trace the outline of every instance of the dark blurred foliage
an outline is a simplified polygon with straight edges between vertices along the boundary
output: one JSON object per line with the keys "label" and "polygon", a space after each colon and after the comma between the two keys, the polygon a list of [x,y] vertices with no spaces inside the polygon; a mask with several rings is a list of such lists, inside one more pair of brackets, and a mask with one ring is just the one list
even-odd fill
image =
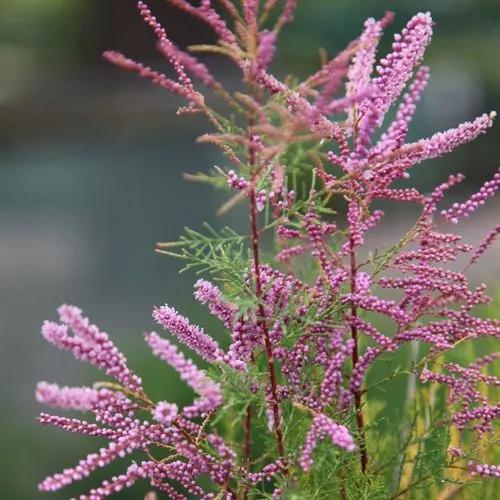
{"label": "dark blurred foliage", "polygon": [[[122,347],[155,396],[181,402],[190,396],[170,370],[149,355],[141,340],[141,330],[151,327],[151,306],[168,301],[218,335],[218,327],[191,298],[193,276],[177,275],[178,264],[153,253],[155,240],[174,240],[186,225],[198,228],[204,220],[244,229],[247,221],[238,210],[218,222],[212,213],[223,197],[204,186],[183,182],[181,172],[205,170],[221,159],[211,147],[191,144],[206,125],[195,117],[175,118],[177,99],[102,62],[100,54],[111,47],[167,70],[167,66],[155,52],[153,35],[138,17],[133,0],[0,0],[0,300],[2,403],[0,421],[2,452],[0,461],[2,498],[22,499],[39,498],[35,485],[42,476],[75,463],[79,457],[99,445],[95,441],[36,426],[35,417],[40,408],[33,401],[33,389],[38,378],[70,385],[95,381],[96,373],[43,343],[38,332],[42,319],[55,316],[55,307],[64,300],[79,304]],[[274,70],[279,75],[293,73],[303,77],[319,64],[318,46],[333,55],[361,31],[362,22],[369,16],[381,16],[387,8],[397,12],[390,34],[417,11],[431,9],[436,22],[435,37],[424,62],[431,66],[431,81],[412,129],[412,137],[427,135],[500,106],[500,2],[496,0],[302,0],[295,23],[285,30]],[[462,170],[468,175],[467,193],[482,182],[498,163],[499,125],[485,137],[415,171],[417,181],[428,188],[451,171]],[[149,2],[173,39],[182,46],[212,39],[205,26],[169,8],[163,0]],[[483,225],[469,224],[469,234],[480,239],[495,217],[495,205],[491,206]],[[498,252],[490,254],[490,264],[479,272],[493,284],[499,269]],[[220,77],[232,85],[237,73],[225,63],[210,59]],[[97,478],[50,498],[65,498],[97,482]],[[139,498],[143,485],[120,498]],[[404,224],[404,214],[394,214],[393,221]],[[387,35],[381,48],[388,49],[391,37]],[[100,477],[111,475],[108,469]]]}

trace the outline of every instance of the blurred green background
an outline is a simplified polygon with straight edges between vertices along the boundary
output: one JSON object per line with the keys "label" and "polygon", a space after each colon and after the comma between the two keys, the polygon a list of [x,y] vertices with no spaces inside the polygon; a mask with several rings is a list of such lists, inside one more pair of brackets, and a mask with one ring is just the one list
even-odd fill
{"label": "blurred green background", "polygon": [[[176,239],[185,225],[198,228],[204,220],[245,230],[246,218],[237,211],[218,221],[212,212],[223,198],[207,187],[182,181],[181,172],[206,170],[220,159],[213,148],[193,144],[193,139],[206,128],[197,117],[175,117],[178,101],[165,92],[103,63],[99,54],[112,47],[136,58],[166,67],[154,50],[154,39],[129,0],[0,0],[0,272],[1,386],[0,439],[3,451],[0,458],[1,498],[14,499],[42,498],[35,486],[43,476],[73,464],[98,444],[89,439],[39,427],[34,419],[41,408],[34,402],[33,389],[39,379],[71,385],[93,382],[97,373],[44,343],[38,333],[43,318],[55,318],[55,309],[63,300],[80,305],[98,325],[110,333],[155,396],[181,402],[190,396],[186,389],[161,362],[154,360],[143,344],[140,332],[152,327],[151,306],[168,302],[213,331],[220,327],[206,319],[205,311],[192,300],[193,276],[177,276],[177,263],[153,253],[154,242]],[[332,55],[359,33],[364,19],[394,9],[397,19],[387,32],[392,33],[418,10],[431,10],[436,23],[434,40],[424,61],[431,66],[431,80],[412,129],[412,138],[429,134],[500,106],[500,2],[496,0],[302,0],[295,23],[286,28],[273,71],[280,75],[294,73],[303,76],[319,64],[318,47],[323,47]],[[416,182],[427,188],[457,169],[467,174],[468,182],[455,194],[463,196],[479,186],[498,166],[500,130],[498,124],[490,133],[442,160],[431,162],[415,170]],[[150,0],[170,35],[181,45],[210,39],[211,34],[200,24],[169,8],[164,1]],[[478,241],[498,219],[500,204],[493,202],[463,228],[468,241]],[[500,272],[499,247],[476,270],[475,280],[484,280],[495,289]],[[389,223],[379,236],[381,242],[405,226],[405,213],[388,214]],[[233,80],[236,72],[225,64],[209,59],[221,79]],[[66,498],[98,483],[95,478],[49,498]],[[119,498],[138,498],[147,488],[142,484]],[[387,50],[391,38],[387,35],[382,47]]]}

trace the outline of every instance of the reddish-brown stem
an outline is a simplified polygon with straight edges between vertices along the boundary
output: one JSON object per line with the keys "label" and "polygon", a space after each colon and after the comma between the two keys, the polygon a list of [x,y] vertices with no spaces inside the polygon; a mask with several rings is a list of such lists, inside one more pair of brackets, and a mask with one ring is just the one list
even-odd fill
{"label": "reddish-brown stem", "polygon": [[[248,473],[250,473],[251,442],[252,409],[250,404],[247,404],[246,413],[243,427],[244,433],[243,456],[244,463]],[[254,125],[254,117],[252,113],[250,113],[248,119],[247,135],[248,145],[248,158],[247,158],[249,165],[254,166],[256,158],[255,151],[252,145],[252,129]],[[248,500],[250,487],[249,485],[245,485],[243,492],[243,500]],[[251,355],[251,362],[254,363],[255,359],[253,353]]]}
{"label": "reddish-brown stem", "polygon": [[[359,435],[359,444],[361,468],[362,472],[365,473],[367,467],[368,459],[366,447],[366,439],[364,427],[364,419],[362,409],[362,394],[360,390],[355,390],[353,393],[356,411],[356,419]],[[352,294],[356,294],[356,279],[357,267],[355,245],[353,238],[351,236],[349,240],[350,256],[350,290]],[[352,353],[352,364],[353,370],[359,360],[358,331],[354,323],[351,326],[351,335],[354,343]],[[357,316],[357,307],[353,304],[351,307],[351,314],[355,319]]]}
{"label": "reddish-brown stem", "polygon": [[265,313],[262,301],[262,288],[260,272],[259,245],[259,237],[257,225],[257,209],[255,189],[253,183],[249,191],[250,208],[250,215],[252,239],[252,250],[254,263],[255,283],[255,290],[257,299],[259,303],[257,307],[258,323],[262,331],[266,351],[270,385],[270,405],[273,413],[274,427],[280,457],[284,458],[285,453],[279,406],[277,394],[277,382],[273,351],[269,335],[268,326],[265,317]]}
{"label": "reddish-brown stem", "polygon": [[[247,135],[248,145],[248,164],[254,168],[252,174],[250,188],[248,193],[249,199],[252,251],[254,264],[255,282],[255,291],[258,303],[257,310],[257,317],[258,323],[263,333],[269,375],[271,398],[269,402],[272,410],[274,422],[274,429],[280,458],[284,459],[285,453],[283,435],[281,427],[280,411],[277,394],[277,384],[274,357],[264,310],[262,302],[262,287],[260,271],[259,236],[257,221],[257,208],[255,188],[255,179],[257,159],[256,151],[252,141],[253,128],[255,121],[254,113],[250,113],[248,117]],[[246,462],[247,470],[249,470],[250,460],[251,418],[252,414],[250,405],[248,404],[244,427],[245,436],[244,449],[244,458]],[[247,500],[249,490],[245,487],[244,494],[244,499]],[[254,362],[254,358],[252,354],[252,362]],[[257,97],[257,101],[261,100]]]}

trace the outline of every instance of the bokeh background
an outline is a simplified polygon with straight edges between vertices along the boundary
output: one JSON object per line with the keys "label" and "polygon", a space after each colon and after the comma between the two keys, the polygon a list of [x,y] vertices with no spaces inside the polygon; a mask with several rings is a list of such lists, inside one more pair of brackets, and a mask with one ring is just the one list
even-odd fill
{"label": "bokeh background", "polygon": [[[178,263],[153,252],[155,241],[175,240],[185,225],[198,229],[203,221],[245,229],[246,219],[238,210],[218,221],[213,212],[223,197],[206,186],[184,182],[182,172],[205,171],[220,159],[214,149],[192,143],[206,124],[197,117],[175,117],[179,101],[163,91],[105,64],[100,55],[104,49],[115,48],[135,58],[165,67],[165,63],[155,52],[153,35],[142,23],[131,0],[0,0],[0,330],[1,334],[0,497],[12,499],[42,498],[35,488],[40,478],[73,463],[97,445],[93,440],[39,427],[34,419],[41,408],[34,402],[33,389],[39,379],[75,385],[93,382],[97,373],[44,343],[38,331],[44,318],[55,318],[55,308],[63,301],[78,304],[120,345],[155,396],[183,401],[190,395],[168,369],[150,355],[141,338],[141,332],[152,327],[151,306],[168,302],[208,328],[215,328],[192,298],[193,276],[177,275]],[[425,57],[431,68],[431,80],[412,129],[412,137],[427,135],[500,106],[500,2],[496,0],[302,0],[295,23],[286,28],[273,71],[280,75],[294,73],[303,76],[319,64],[318,47],[323,47],[332,55],[360,32],[363,19],[394,9],[397,18],[389,33],[401,27],[408,17],[420,10],[431,9],[436,23],[434,40]],[[467,173],[467,182],[457,196],[469,194],[491,175],[499,162],[499,124],[490,133],[442,160],[427,163],[414,172],[420,186],[430,186],[457,169]],[[209,39],[212,35],[200,24],[169,8],[163,0],[149,1],[172,36],[181,46]],[[493,202],[464,227],[468,241],[478,241],[498,219],[500,205]],[[474,280],[485,280],[495,291],[500,273],[499,247],[477,268]],[[212,60],[220,79],[234,79],[234,71],[217,60]],[[405,213],[390,214],[392,231],[404,227]],[[97,481],[89,482],[49,498],[66,498]],[[140,498],[146,487],[140,486],[119,498]],[[391,42],[387,35],[383,49]]]}

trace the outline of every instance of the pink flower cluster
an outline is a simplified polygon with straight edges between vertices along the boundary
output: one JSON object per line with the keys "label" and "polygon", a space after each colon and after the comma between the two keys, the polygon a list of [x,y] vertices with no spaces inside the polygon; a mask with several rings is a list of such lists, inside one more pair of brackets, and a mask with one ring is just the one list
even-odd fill
{"label": "pink flower cluster", "polygon": [[[262,492],[254,488],[262,481],[273,481],[273,498],[282,498],[297,485],[296,475],[314,473],[316,446],[327,438],[342,453],[357,453],[362,474],[372,467],[371,446],[364,419],[366,376],[373,364],[410,343],[423,347],[419,366],[430,366],[459,344],[480,338],[500,336],[500,321],[474,316],[475,307],[489,302],[484,285],[470,287],[466,272],[500,235],[498,226],[475,248],[448,228],[473,213],[499,190],[499,172],[468,200],[438,211],[446,192],[464,179],[461,174],[450,176],[429,194],[405,185],[413,168],[425,160],[438,157],[479,136],[492,126],[494,112],[415,142],[405,142],[415,109],[429,80],[429,69],[421,64],[434,25],[429,13],[417,13],[395,37],[389,53],[377,61],[378,44],[393,15],[367,20],[362,35],[337,56],[325,62],[313,75],[296,85],[284,83],[270,73],[278,32],[292,19],[297,1],[220,0],[223,15],[208,0],[192,3],[185,0],[170,0],[171,4],[205,22],[214,31],[218,42],[197,49],[227,56],[241,72],[248,94],[225,91],[198,58],[177,48],[144,1],[136,5],[176,75],[175,81],[116,52],[104,53],[108,60],[186,98],[188,106],[180,111],[204,113],[217,132],[203,137],[221,148],[232,168],[217,169],[217,182],[237,191],[225,208],[247,199],[251,231],[246,251],[232,253],[222,240],[180,253],[182,258],[205,262],[215,255],[224,257],[228,267],[243,262],[237,279],[224,267],[209,266],[228,290],[201,278],[195,284],[195,296],[224,326],[219,342],[167,304],[153,310],[153,320],[203,360],[209,368],[201,369],[168,340],[153,332],[144,337],[154,354],[170,365],[198,397],[182,409],[175,402],[150,400],[141,382],[111,340],[73,306],[60,306],[60,323],[45,322],[41,332],[49,342],[100,369],[115,381],[88,387],[61,387],[43,382],[37,386],[37,400],[52,407],[92,412],[96,422],[42,414],[39,422],[73,432],[106,438],[110,444],[39,484],[42,491],[53,491],[81,479],[119,457],[143,451],[143,460],[80,498],[101,499],[144,478],[171,498],[249,498]],[[467,367],[443,361],[446,373],[424,368],[419,380],[447,386],[451,422],[461,433],[470,428],[480,436],[491,432],[500,406],[486,398],[480,386],[499,386],[499,380],[487,371],[499,353],[476,360]],[[402,238],[375,252],[368,252],[369,233],[376,230],[385,213],[375,207],[379,200],[415,205],[419,215]],[[313,184],[296,192],[288,189],[288,167],[283,160],[298,143],[306,152],[303,163],[313,164]],[[238,117],[233,127],[206,103],[190,76],[220,94]],[[266,423],[276,447],[257,458],[251,444],[258,432],[265,432]],[[332,221],[331,197],[343,198],[347,207],[345,220]],[[235,420],[242,437],[219,436],[216,423]],[[474,463],[467,465],[472,474],[498,477],[498,466]],[[262,236],[271,232],[276,252],[270,256],[262,252]],[[400,98],[394,121],[385,126],[383,120]],[[462,460],[467,452],[455,447],[452,456]],[[305,423],[299,446],[293,433]],[[201,477],[211,479],[210,490],[200,481]],[[465,268],[456,267],[465,255]],[[165,454],[156,460],[158,449]]]}
{"label": "pink flower cluster", "polygon": [[300,464],[305,471],[309,471],[313,464],[312,453],[318,442],[323,440],[328,436],[334,444],[349,451],[353,451],[356,447],[352,438],[348,430],[342,425],[337,424],[325,415],[320,414],[314,417],[306,438],[306,442],[300,460]]}
{"label": "pink flower cluster", "polygon": [[142,390],[141,379],[128,368],[126,359],[123,355],[114,345],[106,333],[100,331],[95,325],[91,324],[88,318],[82,316],[82,311],[77,307],[64,304],[58,310],[61,323],[56,323],[47,321],[43,324],[42,333],[46,340],[63,350],[71,351],[77,359],[88,362],[96,366],[112,377],[129,390],[134,391]]}
{"label": "pink flower cluster", "polygon": [[[202,397],[191,406],[184,408],[183,412],[189,417],[193,417],[214,410],[221,404],[222,400],[221,390],[217,384],[208,378],[203,372],[198,369],[190,359],[186,359],[182,353],[178,351],[176,347],[167,340],[159,337],[155,332],[146,335],[146,341],[152,349],[154,354],[166,362],[176,370],[184,381],[196,392]],[[172,406],[170,406],[170,413],[174,412]],[[165,411],[165,402],[162,407]],[[155,412],[159,409],[157,406]]]}
{"label": "pink flower cluster", "polygon": [[493,430],[493,421],[500,417],[500,404],[491,404],[481,390],[481,385],[496,387],[500,386],[500,379],[492,375],[485,375],[481,369],[491,364],[500,358],[500,353],[496,353],[477,360],[466,368],[454,363],[448,363],[444,366],[449,374],[437,373],[424,368],[420,378],[425,382],[432,381],[447,385],[449,389],[448,402],[456,407],[451,418],[453,424],[461,432],[469,426],[480,436]]}
{"label": "pink flower cluster", "polygon": [[187,319],[168,305],[164,305],[154,310],[153,315],[154,320],[160,325],[174,334],[184,343],[204,359],[211,362],[222,359],[222,352],[216,341],[204,333],[203,329],[190,323]]}

